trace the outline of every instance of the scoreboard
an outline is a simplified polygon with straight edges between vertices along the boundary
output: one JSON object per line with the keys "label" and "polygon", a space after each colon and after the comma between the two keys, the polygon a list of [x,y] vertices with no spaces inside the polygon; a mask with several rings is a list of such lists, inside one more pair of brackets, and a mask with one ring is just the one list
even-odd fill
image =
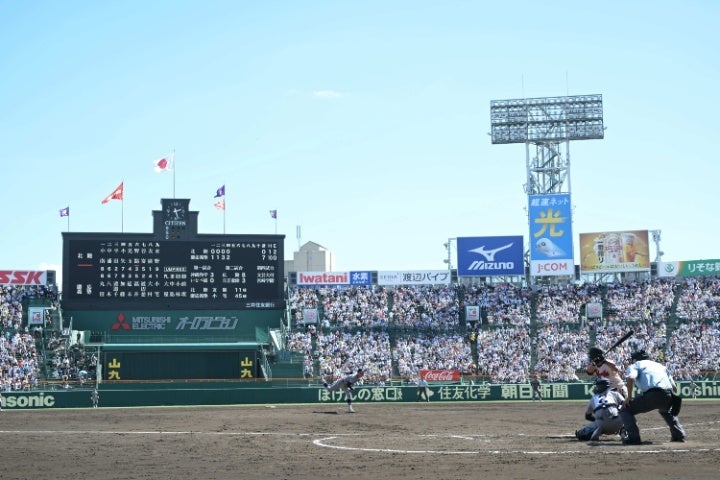
{"label": "scoreboard", "polygon": [[284,309],[284,268],[283,235],[198,235],[191,239],[169,239],[156,235],[130,234],[94,234],[64,233],[62,294],[64,310],[105,310],[118,308],[148,310],[191,310]]}

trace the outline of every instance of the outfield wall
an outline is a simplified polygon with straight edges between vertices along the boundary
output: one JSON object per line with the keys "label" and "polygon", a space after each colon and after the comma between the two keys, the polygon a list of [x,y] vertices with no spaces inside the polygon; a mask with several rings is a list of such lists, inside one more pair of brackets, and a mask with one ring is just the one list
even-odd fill
{"label": "outfield wall", "polygon": [[[200,384],[195,383],[182,386],[175,384],[132,384],[100,388],[100,407],[180,406],[254,404],[278,404],[311,403],[320,404],[344,403],[343,392],[330,392],[316,385],[294,387],[252,383],[234,383]],[[431,402],[484,401],[532,401],[532,391],[529,384],[478,385],[464,384],[430,385],[429,390]],[[91,408],[91,389],[71,389],[67,390],[20,392],[3,392],[3,408],[10,409],[67,408]],[[381,402],[416,402],[418,389],[414,386],[360,386],[355,389],[355,403]],[[588,399],[592,390],[592,384],[578,383],[542,384],[542,392],[545,400],[579,400]],[[716,381],[697,382],[696,398],[720,398],[720,382]],[[687,398],[694,396],[690,382],[679,382],[681,396]]]}

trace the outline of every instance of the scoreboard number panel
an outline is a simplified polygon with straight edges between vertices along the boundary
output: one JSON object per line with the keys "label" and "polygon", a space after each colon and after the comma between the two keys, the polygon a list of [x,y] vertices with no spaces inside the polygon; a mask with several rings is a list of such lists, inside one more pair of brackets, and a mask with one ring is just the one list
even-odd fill
{"label": "scoreboard number panel", "polygon": [[151,236],[116,235],[103,237],[87,234],[66,234],[64,245],[63,298],[64,309],[85,310],[124,308],[175,310],[188,309],[270,309],[283,308],[284,303],[283,236],[241,235],[224,235],[209,239],[183,240],[164,240]]}

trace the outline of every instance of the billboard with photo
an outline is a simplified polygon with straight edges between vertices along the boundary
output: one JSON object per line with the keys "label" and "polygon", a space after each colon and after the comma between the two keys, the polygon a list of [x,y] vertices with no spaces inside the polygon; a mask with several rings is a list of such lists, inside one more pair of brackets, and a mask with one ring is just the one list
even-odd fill
{"label": "billboard with photo", "polygon": [[485,276],[524,275],[523,250],[523,236],[495,236],[493,237],[457,237],[457,270],[458,276]]}
{"label": "billboard with photo", "polygon": [[530,269],[531,276],[547,276],[574,275],[573,235],[572,229],[571,202],[570,193],[554,194],[528,195],[529,231]]}
{"label": "billboard with photo", "polygon": [[632,230],[630,231],[620,231],[581,233],[579,237],[580,255],[580,273],[650,271],[650,259],[648,237],[648,230]]}

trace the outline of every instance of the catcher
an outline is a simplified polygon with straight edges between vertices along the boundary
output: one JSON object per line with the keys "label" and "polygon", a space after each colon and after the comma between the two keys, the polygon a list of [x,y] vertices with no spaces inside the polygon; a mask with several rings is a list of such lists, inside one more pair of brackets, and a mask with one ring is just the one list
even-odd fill
{"label": "catcher", "polygon": [[348,413],[355,413],[355,412],[352,406],[353,398],[353,385],[359,381],[361,381],[364,375],[364,371],[362,369],[358,369],[356,373],[348,375],[337,380],[334,383],[330,385],[325,381],[322,382],[324,388],[330,391],[334,391],[342,389],[344,391],[348,407]]}
{"label": "catcher", "polygon": [[581,441],[598,441],[601,434],[618,434],[623,427],[623,423],[619,416],[619,410],[624,401],[620,393],[615,390],[611,389],[611,384],[608,379],[600,377],[595,382],[594,393],[589,402],[585,414],[585,419],[591,422],[575,432],[577,439]]}
{"label": "catcher", "polygon": [[599,378],[607,378],[611,384],[613,389],[620,393],[624,399],[628,397],[628,389],[621,375],[621,371],[615,363],[605,358],[603,352],[599,348],[593,347],[588,350],[588,355],[589,363],[586,372],[590,375],[594,375]]}

